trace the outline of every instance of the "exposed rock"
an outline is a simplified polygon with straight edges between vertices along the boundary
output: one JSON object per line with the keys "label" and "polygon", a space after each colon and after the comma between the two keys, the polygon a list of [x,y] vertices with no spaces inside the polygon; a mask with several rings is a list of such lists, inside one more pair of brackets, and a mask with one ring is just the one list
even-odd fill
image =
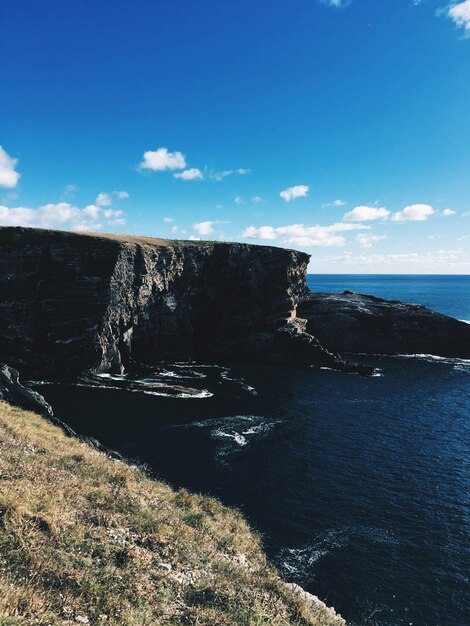
{"label": "exposed rock", "polygon": [[48,421],[62,429],[67,436],[74,437],[98,450],[103,452],[116,459],[122,459],[122,456],[117,452],[111,450],[92,437],[88,437],[77,434],[72,428],[53,415],[53,410],[41,394],[21,384],[17,370],[3,363],[0,363],[0,400],[23,409],[37,413],[45,417]]}
{"label": "exposed rock", "polygon": [[298,315],[307,320],[307,332],[313,335],[330,350],[343,353],[389,354],[431,354],[440,356],[470,358],[470,325],[447,316],[440,314],[420,305],[382,299],[377,297],[345,291],[344,293],[309,293],[304,295],[298,307]]}
{"label": "exposed rock", "polygon": [[131,362],[150,364],[166,359],[238,359],[326,366],[356,371],[307,334],[295,311],[300,297],[307,292],[305,276],[309,255],[280,248],[234,243],[168,241],[141,237],[102,235],[19,228],[0,228],[0,356],[27,375],[34,373],[75,376],[87,371],[121,373]]}
{"label": "exposed rock", "polygon": [[302,587],[295,583],[285,583],[294,593],[307,602],[315,609],[320,611],[325,614],[327,618],[332,619],[337,626],[347,626],[345,621],[340,614],[337,614],[335,610],[327,605],[316,596],[304,590]]}
{"label": "exposed rock", "polygon": [[53,414],[52,408],[40,394],[22,385],[19,380],[19,372],[6,364],[0,363],[0,399],[13,405],[28,410],[35,412],[48,418],[52,418]]}

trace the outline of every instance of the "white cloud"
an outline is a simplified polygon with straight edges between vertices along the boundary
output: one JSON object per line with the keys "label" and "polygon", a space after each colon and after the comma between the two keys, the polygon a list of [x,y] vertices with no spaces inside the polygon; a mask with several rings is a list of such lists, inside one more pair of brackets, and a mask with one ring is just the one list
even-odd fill
{"label": "white cloud", "polygon": [[242,204],[243,200],[240,196],[237,195],[234,199],[234,203],[238,205]]}
{"label": "white cloud", "polygon": [[112,204],[112,200],[110,195],[106,193],[102,192],[103,193],[99,193],[95,201],[96,205],[101,206],[109,206]]}
{"label": "white cloud", "polygon": [[10,208],[6,206],[0,206],[0,224],[7,226],[18,226],[85,231],[99,230],[108,225],[121,225],[126,222],[122,211],[103,210],[97,205],[87,205],[82,209],[66,202],[45,204],[35,209],[26,207],[18,207]]}
{"label": "white cloud", "polygon": [[457,26],[463,28],[466,34],[470,36],[470,0],[465,0],[462,2],[454,3],[449,7],[448,11],[448,15],[454,22]]}
{"label": "white cloud", "polygon": [[349,5],[350,0],[321,0],[323,4],[325,4],[328,6],[337,8],[341,8],[347,6],[348,3]]}
{"label": "white cloud", "polygon": [[330,7],[335,7],[338,9],[345,6],[349,4],[349,0],[322,0],[323,4],[325,4]]}
{"label": "white cloud", "polygon": [[361,233],[356,236],[356,239],[359,244],[361,248],[370,248],[375,243],[384,240],[388,239],[388,236],[384,235],[375,235],[369,234]]}
{"label": "white cloud", "polygon": [[[101,208],[99,206],[93,205],[87,205],[82,211],[83,214],[92,219],[95,220],[99,219],[99,216],[101,212]],[[106,210],[105,215],[105,217],[107,212]]]}
{"label": "white cloud", "polygon": [[163,220],[165,222],[170,223],[174,221],[173,218],[169,217],[164,217]]}
{"label": "white cloud", "polygon": [[203,175],[200,169],[196,168],[192,168],[185,170],[182,172],[173,174],[174,177],[178,179],[187,180],[202,179]]}
{"label": "white cloud", "polygon": [[64,195],[73,194],[77,192],[78,191],[78,187],[76,185],[72,184],[67,184],[64,189]]}
{"label": "white cloud", "polygon": [[179,226],[175,225],[173,227],[172,225],[171,232],[174,234],[178,232],[178,227]]}
{"label": "white cloud", "polygon": [[130,197],[130,194],[126,191],[115,191],[112,193],[116,195],[118,199],[123,200],[121,199],[126,199]]}
{"label": "white cloud", "polygon": [[199,241],[202,239],[199,237],[195,237],[197,236],[190,235],[189,238],[190,241]]}
{"label": "white cloud", "polygon": [[443,215],[447,217],[456,215],[456,211],[453,210],[449,208],[447,208],[442,211],[442,215]]}
{"label": "white cloud", "polygon": [[117,210],[109,209],[104,212],[104,216],[108,221],[107,223],[111,225],[119,225],[127,223],[124,217],[123,218],[124,212],[121,210]]}
{"label": "white cloud", "polygon": [[267,240],[272,239],[276,239],[278,236],[275,229],[271,226],[264,226],[257,228],[253,226],[248,226],[250,227],[246,228],[241,237],[250,238],[262,239]]}
{"label": "white cloud", "polygon": [[271,240],[278,239],[284,244],[292,245],[302,247],[315,247],[342,246],[346,241],[345,237],[337,233],[359,230],[369,229],[371,227],[360,224],[354,224],[336,223],[329,226],[307,226],[303,224],[296,224],[278,227],[266,226],[256,227],[250,226],[243,232],[242,237],[246,238],[263,239],[267,239]]}
{"label": "white cloud", "polygon": [[139,165],[139,169],[149,169],[153,171],[160,171],[180,169],[184,169],[186,166],[185,156],[179,151],[169,152],[167,148],[161,147],[154,151],[146,151],[143,156],[143,160]]}
{"label": "white cloud", "polygon": [[262,197],[258,195],[251,197],[251,202],[255,204],[262,202]]}
{"label": "white cloud", "polygon": [[212,221],[202,221],[204,222],[195,223],[193,226],[194,231],[199,235],[209,235],[213,233],[214,231],[213,226],[214,222]]}
{"label": "white cloud", "polygon": [[309,186],[305,185],[297,185],[286,189],[280,192],[280,197],[284,199],[287,203],[288,202],[297,198],[307,196],[309,190]]}
{"label": "white cloud", "polygon": [[250,170],[245,168],[239,168],[237,169],[232,169],[221,171],[211,171],[209,175],[210,178],[217,181],[223,181],[226,177],[234,175],[234,174],[239,175],[245,175],[250,173]]}
{"label": "white cloud", "polygon": [[391,217],[392,221],[425,221],[429,217],[436,213],[432,206],[425,204],[416,204],[405,207],[402,211],[396,213]]}
{"label": "white cloud", "polygon": [[441,249],[433,252],[414,252],[366,255],[366,254],[355,255],[348,251],[341,255],[322,259],[322,262],[329,266],[337,267],[341,265],[353,268],[365,267],[376,268],[382,268],[390,270],[395,274],[399,270],[404,273],[412,273],[417,270],[427,271],[439,271],[454,268],[461,272],[467,273],[466,270],[470,263],[462,259],[462,249]]}
{"label": "white cloud", "polygon": [[15,159],[9,156],[2,146],[0,146],[0,187],[13,188],[17,185],[20,175],[15,169],[18,159]]}
{"label": "white cloud", "polygon": [[344,221],[370,221],[380,219],[386,219],[390,213],[387,209],[383,207],[357,206],[343,216]]}
{"label": "white cloud", "polygon": [[331,206],[338,207],[342,206],[346,204],[346,202],[340,199],[339,199],[334,200],[334,201],[326,203],[322,205],[322,208],[333,207]]}

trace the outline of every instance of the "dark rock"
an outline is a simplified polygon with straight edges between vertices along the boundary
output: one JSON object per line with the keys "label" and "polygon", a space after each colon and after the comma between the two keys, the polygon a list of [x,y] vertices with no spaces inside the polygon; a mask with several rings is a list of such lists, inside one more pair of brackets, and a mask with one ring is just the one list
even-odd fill
{"label": "dark rock", "polygon": [[0,400],[17,407],[40,414],[53,424],[61,428],[67,436],[75,437],[84,442],[116,459],[122,459],[122,456],[118,453],[109,449],[94,438],[83,436],[78,434],[66,424],[54,416],[52,408],[47,402],[42,395],[27,387],[21,384],[19,378],[19,374],[17,370],[5,364],[0,363]]}
{"label": "dark rock", "polygon": [[303,253],[274,247],[233,243],[169,241],[142,237],[102,235],[19,228],[0,228],[0,356],[27,375],[76,376],[84,372],[122,372],[132,363],[152,364],[167,359],[197,359],[252,360],[349,368],[342,360],[324,349],[318,341],[307,335],[295,313],[300,297],[307,292],[305,277],[309,256]]}
{"label": "dark rock", "polygon": [[447,316],[440,314],[420,305],[382,299],[374,296],[345,291],[344,293],[310,293],[303,296],[298,307],[298,316],[307,319],[306,330],[330,350],[343,353],[390,354],[431,354],[439,356],[470,358],[470,325]]}
{"label": "dark rock", "polygon": [[0,400],[27,410],[32,411],[51,419],[53,415],[52,408],[40,394],[22,385],[19,380],[19,372],[6,364],[0,363]]}

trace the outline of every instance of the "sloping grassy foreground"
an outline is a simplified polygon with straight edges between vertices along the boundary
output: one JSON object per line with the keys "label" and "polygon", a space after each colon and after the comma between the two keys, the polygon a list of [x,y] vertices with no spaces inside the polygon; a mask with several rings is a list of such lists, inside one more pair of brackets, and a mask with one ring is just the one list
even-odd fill
{"label": "sloping grassy foreground", "polygon": [[151,480],[140,471],[111,459],[83,443],[65,436],[62,431],[37,415],[0,403],[0,626],[28,624],[104,624],[142,626],[163,624],[226,625],[295,625],[337,626],[345,622],[322,604],[284,583],[266,562],[258,538],[249,528],[239,513],[210,498],[173,490],[164,484]]}

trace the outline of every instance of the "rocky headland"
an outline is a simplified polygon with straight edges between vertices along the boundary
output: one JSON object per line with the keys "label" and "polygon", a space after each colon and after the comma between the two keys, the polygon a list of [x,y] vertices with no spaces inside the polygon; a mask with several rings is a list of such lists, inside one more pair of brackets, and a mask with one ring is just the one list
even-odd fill
{"label": "rocky headland", "polygon": [[0,227],[0,359],[20,371],[23,377],[74,378],[92,376],[99,373],[121,373],[133,368],[153,366],[170,360],[245,361],[329,368],[364,374],[372,374],[373,368],[343,360],[342,353],[391,354],[411,354],[422,353],[465,358],[470,356],[470,326],[421,306],[348,292],[341,294],[310,293],[306,283],[308,254],[282,248],[234,243],[175,241],[129,236],[66,232],[24,228]]}
{"label": "rocky headland", "polygon": [[470,358],[470,324],[455,319],[431,310],[422,305],[382,299],[371,295],[365,295],[346,291],[342,293],[308,293],[303,295],[297,309],[297,314],[308,321],[305,329],[332,352],[394,355],[399,354],[428,354],[446,357]]}
{"label": "rocky headland", "polygon": [[122,372],[132,366],[157,364],[163,360],[241,360],[288,364],[323,366],[367,373],[367,369],[347,363],[323,347],[315,337],[305,331],[306,321],[296,315],[298,303],[307,292],[305,277],[309,256],[300,252],[273,247],[233,243],[170,241],[140,237],[63,232],[21,228],[0,228],[0,358],[29,376],[77,376],[86,372]]}

